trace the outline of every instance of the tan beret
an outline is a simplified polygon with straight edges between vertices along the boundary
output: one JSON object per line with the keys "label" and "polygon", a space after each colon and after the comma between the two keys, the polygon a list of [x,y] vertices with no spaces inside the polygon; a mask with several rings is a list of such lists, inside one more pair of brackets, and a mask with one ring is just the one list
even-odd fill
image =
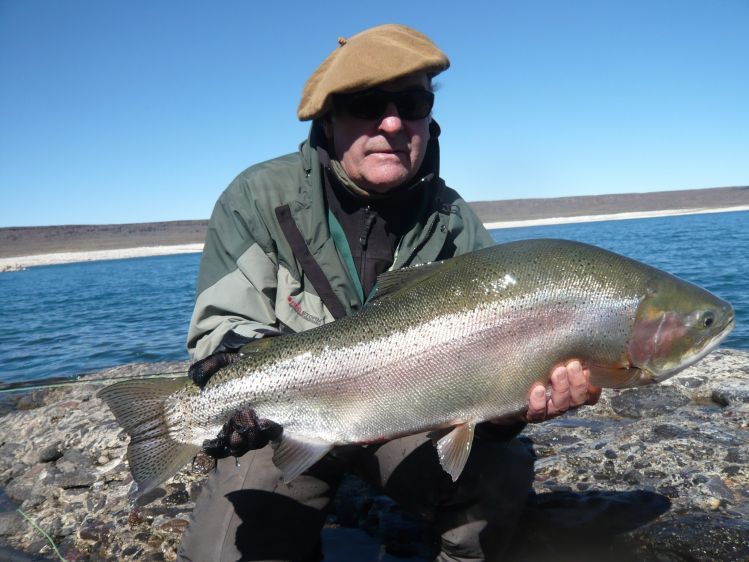
{"label": "tan beret", "polygon": [[394,24],[387,24],[365,30],[347,39],[339,39],[339,45],[315,71],[305,84],[298,110],[298,117],[301,121],[315,119],[325,114],[330,108],[331,94],[360,91],[413,73],[424,72],[432,76],[447,69],[450,63],[445,54],[426,36],[406,26]]}

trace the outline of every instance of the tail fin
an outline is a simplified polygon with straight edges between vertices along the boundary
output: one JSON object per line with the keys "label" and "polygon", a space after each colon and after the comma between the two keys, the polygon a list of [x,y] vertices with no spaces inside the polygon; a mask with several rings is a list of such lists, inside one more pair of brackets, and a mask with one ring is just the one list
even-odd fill
{"label": "tail fin", "polygon": [[157,486],[172,476],[198,453],[200,448],[191,444],[178,442],[171,437],[164,413],[164,402],[167,397],[185,385],[186,377],[123,381],[104,388],[98,394],[108,405],[118,422],[130,436],[127,454],[130,470],[137,485],[136,495],[140,495]]}

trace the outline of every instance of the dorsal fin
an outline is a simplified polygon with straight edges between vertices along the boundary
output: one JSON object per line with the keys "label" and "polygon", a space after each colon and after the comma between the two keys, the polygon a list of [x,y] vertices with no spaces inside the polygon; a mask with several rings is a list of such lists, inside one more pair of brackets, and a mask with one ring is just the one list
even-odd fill
{"label": "dorsal fin", "polygon": [[283,335],[282,332],[271,333],[270,331],[266,331],[267,336],[253,340],[245,344],[239,349],[239,354],[246,355],[263,351],[273,344],[274,337],[266,337],[269,336],[274,336]]}
{"label": "dorsal fin", "polygon": [[378,276],[376,286],[376,291],[369,301],[376,300],[404,288],[410,288],[423,282],[433,276],[444,268],[444,262],[438,261],[397,270],[389,271]]}

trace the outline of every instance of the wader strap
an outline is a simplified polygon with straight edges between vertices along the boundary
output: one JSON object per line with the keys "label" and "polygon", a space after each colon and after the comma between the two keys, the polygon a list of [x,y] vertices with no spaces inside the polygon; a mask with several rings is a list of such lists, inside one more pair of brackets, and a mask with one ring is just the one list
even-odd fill
{"label": "wader strap", "polygon": [[347,316],[345,308],[334,292],[329,281],[319,265],[312,255],[300,231],[291,214],[289,205],[284,205],[276,208],[275,213],[280,226],[290,246],[293,253],[300,263],[306,276],[310,281],[324,304],[334,318],[338,319]]}
{"label": "wader strap", "polygon": [[360,305],[364,304],[365,298],[360,278],[355,266],[352,254],[345,234],[342,226],[331,210],[328,210],[328,223],[332,239],[346,267],[348,274],[350,280],[356,290]]}

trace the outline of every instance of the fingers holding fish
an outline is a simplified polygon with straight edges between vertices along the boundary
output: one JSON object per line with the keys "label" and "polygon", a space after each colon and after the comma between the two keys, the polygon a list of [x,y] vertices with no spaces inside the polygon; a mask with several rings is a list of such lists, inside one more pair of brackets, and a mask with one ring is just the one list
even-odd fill
{"label": "fingers holding fish", "polygon": [[541,384],[535,384],[529,395],[528,407],[525,413],[525,421],[532,423],[537,423],[543,421],[547,418],[547,404],[548,398],[546,388]]}
{"label": "fingers holding fish", "polygon": [[525,417],[528,422],[535,423],[544,421],[559,416],[571,409],[577,408],[583,405],[591,405],[597,403],[601,390],[590,384],[590,370],[584,367],[579,360],[572,360],[564,365],[558,365],[554,368],[550,377],[550,387],[549,392],[541,383],[534,385],[529,394],[529,402]]}
{"label": "fingers holding fish", "polygon": [[[550,378],[551,388],[549,399],[547,402],[547,418],[555,417],[568,411],[573,404],[572,400],[570,379],[572,374],[565,365],[555,367]],[[581,370],[576,372],[577,376],[581,374]]]}
{"label": "fingers holding fish", "polygon": [[264,418],[258,418],[254,410],[248,408],[241,410],[237,410],[223,426],[216,438],[204,441],[202,448],[208,455],[218,459],[230,456],[240,457],[250,450],[262,448],[271,441],[279,438],[282,432],[282,427],[274,422]]}
{"label": "fingers holding fish", "polygon": [[570,407],[574,408],[584,405],[593,405],[597,403],[601,394],[601,389],[590,384],[591,374],[590,370],[577,360],[572,360],[566,364],[570,385]]}

